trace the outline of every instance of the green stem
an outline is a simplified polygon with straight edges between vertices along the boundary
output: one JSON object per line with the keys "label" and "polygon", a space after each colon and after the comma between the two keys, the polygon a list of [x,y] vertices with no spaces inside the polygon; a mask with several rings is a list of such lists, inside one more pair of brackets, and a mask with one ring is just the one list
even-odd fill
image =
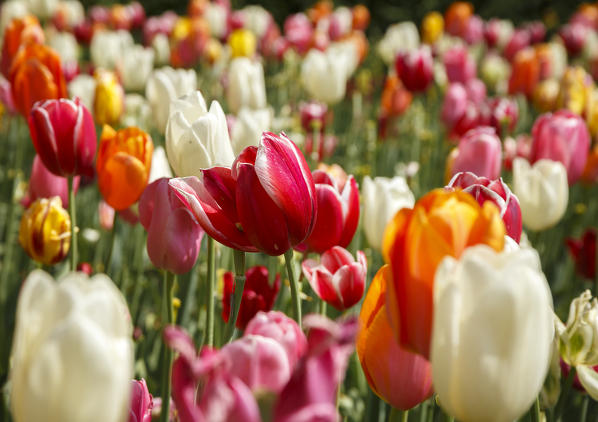
{"label": "green stem", "polygon": [[215,248],[214,239],[208,236],[207,242],[208,254],[208,272],[207,276],[208,288],[208,301],[206,330],[207,332],[207,345],[211,348],[214,344],[214,342],[215,298]]}
{"label": "green stem", "polygon": [[427,421],[428,405],[428,401],[426,400],[420,404],[419,415],[419,422],[425,422]]}
{"label": "green stem", "polygon": [[320,299],[320,314],[324,316],[328,315],[327,314],[327,303],[323,300]]}
{"label": "green stem", "polygon": [[[171,387],[171,381],[173,357],[173,352],[168,346],[164,345],[165,349],[163,354],[161,387],[162,401],[162,407],[160,415],[160,422],[169,422]],[[162,307],[163,319],[163,328],[166,328],[169,324],[174,324],[173,311],[173,292],[175,275],[170,272],[165,272],[163,287],[163,303]]]}
{"label": "green stem", "polygon": [[77,230],[76,207],[75,198],[75,194],[73,186],[73,176],[69,176],[68,179],[69,206],[69,212],[71,220],[71,271],[76,271],[77,264],[78,260],[78,253]]}
{"label": "green stem", "polygon": [[295,319],[301,328],[301,300],[299,294],[299,287],[297,279],[295,278],[292,263],[293,251],[294,250],[290,249],[284,253],[285,259],[285,263],[289,279],[291,291],[291,295],[293,304]]}
{"label": "green stem", "polygon": [[402,410],[392,407],[390,413],[388,421],[391,422],[406,422],[408,421],[408,417],[409,411],[407,410]]}
{"label": "green stem", "polygon": [[580,418],[580,422],[586,422],[589,404],[589,396],[586,394],[583,399],[582,404],[582,406]]}
{"label": "green stem", "polygon": [[554,409],[554,421],[559,421],[561,417],[563,410],[574,380],[576,372],[576,368],[574,366],[570,366],[570,371],[565,381],[565,385],[564,385],[560,395]]}
{"label": "green stem", "polygon": [[245,252],[237,250],[233,250],[235,273],[234,293],[232,298],[231,309],[232,314],[230,315],[226,330],[225,339],[227,343],[233,339],[235,332],[235,327],[240,308],[246,279],[245,274]]}
{"label": "green stem", "polygon": [[532,422],[540,422],[541,418],[540,411],[539,397],[536,397],[535,401],[530,412]]}
{"label": "green stem", "polygon": [[112,259],[115,242],[117,229],[118,213],[115,211],[112,228],[110,232],[109,247],[104,270],[107,274],[109,272]]}

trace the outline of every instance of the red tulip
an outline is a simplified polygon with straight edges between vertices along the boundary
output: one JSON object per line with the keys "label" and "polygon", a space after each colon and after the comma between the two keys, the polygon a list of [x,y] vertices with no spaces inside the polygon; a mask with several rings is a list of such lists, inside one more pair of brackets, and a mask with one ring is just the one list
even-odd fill
{"label": "red tulip", "polygon": [[74,100],[62,99],[37,102],[32,108],[29,118],[29,127],[34,146],[40,158],[48,170],[56,175],[64,177],[78,175],[93,175],[94,169],[94,161],[97,145],[96,133],[93,118],[85,106],[77,98]]}
{"label": "red tulip", "polygon": [[510,190],[508,186],[501,179],[493,180],[483,177],[478,177],[474,174],[469,172],[463,172],[455,175],[446,188],[460,188],[474,197],[482,207],[484,202],[489,201],[493,203],[498,207],[506,229],[506,233],[519,244],[522,230],[522,222],[521,211],[518,199]]}
{"label": "red tulip", "polygon": [[530,36],[530,40],[531,44],[537,44],[543,42],[545,38],[546,34],[546,29],[544,23],[540,21],[534,21],[528,22],[525,26],[525,30],[527,30]]}
{"label": "red tulip", "polygon": [[596,275],[596,252],[597,234],[595,229],[588,229],[583,235],[581,239],[576,239],[570,238],[566,239],[566,243],[575,263],[577,273],[586,278],[593,280]]}
{"label": "red tulip", "polygon": [[149,392],[145,380],[141,379],[142,380],[132,380],[132,388],[129,412],[128,422],[151,422],[151,411],[153,407],[153,399],[151,394]]}
{"label": "red tulip", "polygon": [[315,101],[312,101],[308,103],[302,103],[300,106],[300,111],[301,123],[304,130],[309,133],[313,132],[315,128],[322,133],[324,131],[326,120],[326,115],[328,108],[326,104]]}
{"label": "red tulip", "polygon": [[[236,325],[240,329],[245,329],[245,327],[259,311],[271,311],[280,288],[280,275],[277,273],[272,286],[269,282],[269,274],[267,268],[262,266],[256,266],[247,270],[245,274],[246,278],[246,283],[244,287],[242,298]],[[224,290],[222,300],[222,317],[227,323],[231,312],[231,298],[235,289],[233,272],[226,272],[224,275]]]}
{"label": "red tulip", "polygon": [[461,172],[471,172],[481,177],[486,177],[493,180],[499,178],[501,169],[502,146],[500,140],[496,134],[494,128],[482,126],[471,130],[466,133],[459,142],[457,155],[450,169],[451,176]]}
{"label": "red tulip", "polygon": [[399,54],[396,59],[395,66],[397,74],[407,89],[413,92],[421,92],[425,91],[433,80],[433,60],[429,46],[424,46],[414,51]]}
{"label": "red tulip", "polygon": [[476,77],[476,66],[475,62],[468,52],[467,48],[463,46],[455,46],[444,53],[444,63],[448,80],[452,83],[458,82],[461,83],[465,83]]}
{"label": "red tulip", "polygon": [[348,251],[341,247],[336,246],[322,254],[319,266],[314,260],[309,259],[303,262],[302,269],[312,288],[320,298],[340,311],[347,309],[359,302],[365,290],[365,280],[367,273],[367,264],[365,255],[362,251],[357,251],[357,262]]}

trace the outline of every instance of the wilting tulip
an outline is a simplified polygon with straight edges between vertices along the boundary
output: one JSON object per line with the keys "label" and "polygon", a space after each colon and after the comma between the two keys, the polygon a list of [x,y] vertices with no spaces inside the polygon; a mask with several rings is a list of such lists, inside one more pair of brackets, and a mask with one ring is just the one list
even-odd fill
{"label": "wilting tulip", "polygon": [[469,131],[463,136],[459,142],[457,154],[450,168],[451,176],[461,172],[471,172],[478,176],[490,179],[497,179],[500,175],[502,155],[502,145],[494,129],[490,127],[479,127]]}
{"label": "wilting tulip", "polygon": [[234,155],[239,155],[247,146],[257,146],[263,132],[271,129],[273,118],[273,110],[269,108],[254,110],[247,108],[242,108],[237,116],[236,120],[230,131],[231,142]]}
{"label": "wilting tulip", "polygon": [[383,177],[376,177],[372,179],[367,175],[363,180],[363,225],[366,237],[370,246],[378,251],[382,249],[382,243],[385,229],[387,224],[400,209],[405,208],[412,208],[415,202],[415,199],[404,177],[385,178]]}
{"label": "wilting tulip", "polygon": [[98,68],[94,74],[96,81],[96,86],[94,100],[94,116],[97,123],[101,125],[107,124],[114,125],[119,121],[124,109],[124,91],[117,78],[115,73]]}
{"label": "wilting tulip", "polygon": [[360,327],[356,342],[356,349],[363,371],[370,386],[376,394],[396,408],[406,410],[415,406],[431,396],[433,392],[431,370],[430,364],[425,358],[402,347],[397,342],[387,318],[385,300],[387,284],[391,279],[390,269],[386,264],[377,273],[369,287],[359,315]]}
{"label": "wilting tulip", "polygon": [[177,176],[199,176],[202,169],[218,166],[230,167],[234,160],[234,156],[228,132],[225,115],[217,101],[213,101],[208,111],[203,95],[198,91],[194,91],[173,101],[170,108],[170,115],[166,128],[166,150],[169,161]]}
{"label": "wilting tulip", "polygon": [[469,53],[466,47],[462,46],[455,46],[444,53],[443,60],[449,82],[453,83],[455,82],[464,83],[476,77],[476,66],[475,62]]}
{"label": "wilting tulip", "polygon": [[148,255],[153,264],[158,268],[167,270],[176,274],[182,274],[188,272],[196,262],[200,248],[203,232],[197,221],[176,195],[168,188],[168,179],[162,177],[146,187],[139,201],[139,220],[148,233],[147,242]]}
{"label": "wilting tulip", "polygon": [[137,91],[141,92],[145,89],[146,83],[153,69],[154,57],[154,53],[152,49],[141,47],[143,46],[135,45],[123,50],[121,60],[116,66],[122,78],[124,88],[128,91]]}
{"label": "wilting tulip", "polygon": [[530,99],[533,94],[540,77],[540,65],[536,54],[532,48],[525,48],[517,53],[513,60],[511,73],[508,84],[508,90],[509,94],[523,93]]}
{"label": "wilting tulip", "polygon": [[[434,291],[434,328],[432,337],[431,358],[434,387],[441,405],[450,414],[462,421],[488,420],[509,422],[518,419],[529,409],[542,387],[550,361],[554,334],[552,298],[537,252],[529,247],[498,253],[482,245],[467,249],[459,261],[451,257],[445,258],[436,271]],[[486,359],[491,356],[492,364]]]}
{"label": "wilting tulip", "polygon": [[581,239],[566,238],[566,243],[575,263],[576,272],[580,275],[590,280],[594,280],[596,273],[596,260],[597,234],[595,229],[587,229],[584,233]]}
{"label": "wilting tulip", "polygon": [[59,57],[56,52],[42,44],[33,43],[23,46],[17,53],[12,62],[9,78],[16,108],[23,116],[27,116],[32,107],[39,100],[66,98],[66,84]]}
{"label": "wilting tulip", "polygon": [[521,208],[523,222],[530,230],[542,230],[550,227],[557,223],[564,215],[568,205],[568,192],[567,173],[565,167],[559,162],[543,159],[536,162],[532,167],[528,161],[522,158],[515,158],[513,162],[513,191],[519,200]]}
{"label": "wilting tulip", "polygon": [[560,162],[566,167],[569,185],[575,183],[580,177],[584,169],[588,155],[590,144],[590,136],[584,120],[579,116],[567,110],[561,110],[553,114],[549,113],[540,116],[536,121],[532,129],[533,140],[530,157],[532,163],[542,159],[547,159]]}
{"label": "wilting tulip", "polygon": [[245,57],[240,57],[232,60],[228,73],[227,102],[232,112],[237,114],[243,106],[252,109],[261,109],[267,106],[263,67],[259,61],[253,61]]}
{"label": "wilting tulip", "polygon": [[70,247],[71,223],[69,215],[66,210],[62,207],[62,203],[59,197],[56,196],[49,199],[43,198],[39,199],[32,203],[22,216],[19,231],[19,241],[22,247],[32,259],[46,265],[52,265],[63,260],[67,255]]}
{"label": "wilting tulip", "polygon": [[116,210],[123,210],[134,204],[139,198],[146,187],[148,181],[153,150],[153,144],[150,136],[136,127],[127,128],[116,131],[106,124],[101,135],[96,167],[98,176],[99,189],[107,203]]}
{"label": "wilting tulip", "polygon": [[33,16],[29,15],[22,18],[15,18],[10,22],[3,33],[3,39],[0,66],[1,73],[8,78],[13,60],[21,46],[33,43],[44,44],[44,33],[37,18]]}
{"label": "wilting tulip", "polygon": [[128,422],[151,422],[151,413],[153,406],[153,399],[151,394],[149,392],[145,381],[143,378],[140,380],[131,380],[131,398],[129,408],[129,413]]}
{"label": "wilting tulip", "polygon": [[363,295],[365,287],[365,280],[367,272],[367,265],[365,254],[361,251],[357,251],[357,260],[345,249],[339,246],[335,246],[322,254],[320,263],[310,259],[303,262],[302,267],[305,276],[320,299],[330,304],[337,309],[342,311],[351,307],[357,303]]}
{"label": "wilting tulip", "polygon": [[[28,184],[28,189],[27,194],[22,203],[27,209],[33,201],[42,198],[50,198],[54,196],[59,196],[65,208],[68,207],[68,189],[66,177],[56,176],[47,169],[38,155],[35,155],[32,166],[31,174]],[[77,175],[73,180],[73,189],[76,194],[80,179]]]}
{"label": "wilting tulip", "polygon": [[397,74],[407,89],[413,92],[421,92],[425,91],[433,80],[433,61],[430,48],[427,46],[423,46],[418,49],[407,53],[400,53],[396,58],[395,67]]}
{"label": "wilting tulip", "polygon": [[340,101],[345,95],[347,82],[350,75],[351,64],[356,62],[356,52],[349,49],[345,50],[341,49],[327,49],[326,53],[315,49],[311,49],[304,59],[301,68],[301,80],[308,93],[313,99],[329,104],[334,104]]}
{"label": "wilting tulip", "polygon": [[[280,288],[280,275],[276,274],[273,283],[270,285],[268,269],[262,266],[256,266],[248,269],[245,273],[246,279],[237,320],[235,325],[240,329],[244,329],[250,320],[260,311],[271,311]],[[224,321],[228,323],[229,318],[231,311],[231,300],[235,289],[234,276],[232,272],[225,272],[223,280],[222,315]]]}
{"label": "wilting tulip", "polygon": [[29,118],[29,129],[34,146],[40,158],[48,170],[56,175],[64,177],[78,175],[92,175],[96,148],[96,135],[95,126],[91,114],[78,98],[74,100],[63,99],[55,100],[48,100],[36,103],[32,109]]}
{"label": "wilting tulip", "polygon": [[16,422],[40,421],[68,421],[117,422],[125,420],[127,416],[134,362],[131,319],[128,312],[126,301],[114,283],[106,275],[97,275],[91,278],[81,272],[68,274],[56,282],[45,272],[37,270],[29,274],[21,289],[17,306],[16,321],[11,359],[11,404],[13,417]]}
{"label": "wilting tulip", "polygon": [[432,327],[434,276],[437,266],[445,256],[459,257],[467,247],[477,244],[486,244],[497,250],[502,250],[505,238],[505,229],[498,208],[487,201],[482,207],[470,194],[461,191],[447,192],[443,190],[434,190],[417,201],[413,209],[403,209],[397,213],[386,229],[384,237],[383,254],[386,262],[390,264],[392,279],[388,286],[387,297],[387,311],[390,323],[402,346],[406,346],[427,358],[429,354]]}
{"label": "wilting tulip", "polygon": [[410,51],[416,50],[420,44],[419,32],[416,25],[412,22],[401,22],[388,27],[384,36],[378,44],[377,49],[378,53],[387,65],[392,65],[397,57],[397,54]]}

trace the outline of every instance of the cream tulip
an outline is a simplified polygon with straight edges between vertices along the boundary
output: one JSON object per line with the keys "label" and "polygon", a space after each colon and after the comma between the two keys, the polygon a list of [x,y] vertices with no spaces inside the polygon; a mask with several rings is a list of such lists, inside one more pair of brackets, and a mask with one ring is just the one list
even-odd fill
{"label": "cream tulip", "polygon": [[351,72],[354,68],[356,61],[348,49],[336,48],[329,49],[325,52],[315,49],[311,49],[306,56],[303,61],[301,69],[301,80],[307,92],[312,99],[330,104],[335,104],[344,98],[346,91],[346,85]]}
{"label": "cream tulip", "polygon": [[159,132],[164,134],[170,113],[170,103],[181,96],[185,95],[195,90],[197,86],[197,76],[194,70],[176,69],[167,66],[153,71],[148,80],[146,86],[146,95],[151,107],[155,125]]}
{"label": "cream tulip", "polygon": [[94,77],[86,74],[79,74],[67,86],[68,93],[71,98],[78,97],[88,110],[93,110],[97,82]]}
{"label": "cream tulip", "polygon": [[4,36],[4,32],[6,28],[9,24],[14,18],[22,18],[28,14],[27,5],[21,0],[10,0],[2,3],[0,7],[0,40]]}
{"label": "cream tulip", "polygon": [[29,274],[22,287],[17,305],[16,322],[12,352],[11,389],[11,405],[15,422],[45,421],[50,422],[75,421],[98,422],[118,422],[126,419],[130,390],[130,380],[133,375],[133,357],[132,326],[125,299],[109,278],[104,275],[97,275],[90,279],[85,273],[69,273],[57,282],[48,274],[39,269]]}
{"label": "cream tulip", "polygon": [[405,208],[412,208],[415,202],[414,196],[408,186],[405,177],[399,177],[390,178],[380,177],[376,177],[372,180],[368,175],[363,180],[362,198],[363,200],[363,225],[366,237],[371,247],[379,251],[381,250],[384,231],[387,224],[400,209]]}
{"label": "cream tulip", "polygon": [[140,45],[133,45],[123,51],[121,60],[117,65],[117,69],[121,77],[123,85],[126,91],[135,91],[142,92],[145,88],[146,83],[153,69],[154,55],[154,51],[150,48],[145,48]]}
{"label": "cream tulip", "polygon": [[445,258],[436,270],[434,292],[434,312],[431,354],[433,384],[441,405],[448,413],[461,421],[484,421],[509,422],[517,419],[529,409],[542,387],[550,362],[554,332],[552,297],[536,251],[528,248],[498,253],[483,244],[465,250],[459,261],[451,257]]}
{"label": "cream tulip", "polygon": [[384,36],[379,42],[377,46],[377,51],[383,60],[388,65],[393,65],[396,56],[400,52],[407,52],[416,49],[420,44],[419,32],[416,26],[413,22],[401,22],[388,27]]}
{"label": "cream tulip", "polygon": [[272,108],[267,108],[256,110],[242,108],[238,115],[235,123],[231,131],[231,138],[234,155],[239,155],[244,148],[252,145],[257,147],[261,138],[262,132],[272,130],[273,112]]}
{"label": "cream tulip", "polygon": [[567,173],[565,167],[559,162],[543,159],[538,161],[532,166],[524,158],[516,158],[513,162],[513,192],[519,200],[522,213],[523,224],[531,230],[543,230],[556,224],[564,216],[568,203],[568,190]]}
{"label": "cream tulip", "polygon": [[209,2],[206,6],[203,17],[205,18],[208,23],[210,29],[210,33],[214,38],[222,39],[226,35],[228,28],[228,11],[225,5],[219,3],[213,2]]}
{"label": "cream tulip", "polygon": [[155,35],[152,41],[151,46],[154,52],[154,61],[156,65],[161,66],[167,65],[169,63],[171,54],[169,41],[168,37],[164,34],[160,33]]}
{"label": "cream tulip", "polygon": [[121,125],[124,127],[136,126],[145,131],[148,132],[151,126],[151,122],[152,112],[149,103],[145,97],[139,94],[126,94],[124,100],[124,113],[121,118]]}
{"label": "cream tulip", "polygon": [[226,118],[220,105],[217,101],[213,101],[208,109],[202,95],[199,91],[195,91],[172,102],[170,108],[170,115],[166,129],[166,151],[169,163],[178,177],[200,176],[200,170],[216,166],[230,167],[235,159],[228,132]]}
{"label": "cream tulip", "polygon": [[25,0],[24,2],[27,6],[28,11],[32,14],[43,20],[51,18],[57,8],[59,4],[59,0]]}
{"label": "cream tulip", "polygon": [[254,33],[258,39],[261,39],[266,33],[270,26],[273,22],[272,17],[268,11],[261,6],[257,5],[248,5],[241,10],[244,20],[244,27],[248,29]]}
{"label": "cream tulip", "polygon": [[261,109],[267,106],[263,66],[259,61],[253,61],[246,57],[237,57],[231,61],[228,76],[228,85],[226,93],[227,102],[230,109],[233,113],[237,113],[244,107],[254,109]]}
{"label": "cream tulip", "polygon": [[128,31],[122,30],[116,31],[96,31],[91,41],[90,50],[91,60],[95,66],[112,70],[116,68],[117,64],[122,60],[123,52],[127,50],[134,45],[133,37]]}
{"label": "cream tulip", "polygon": [[47,41],[48,46],[55,50],[60,57],[62,63],[77,63],[79,54],[79,47],[76,39],[73,34],[66,32],[59,32],[53,31],[48,34]]}
{"label": "cream tulip", "polygon": [[158,179],[163,178],[172,178],[173,176],[166,154],[164,147],[159,146],[154,149],[153,153],[148,184],[148,185]]}

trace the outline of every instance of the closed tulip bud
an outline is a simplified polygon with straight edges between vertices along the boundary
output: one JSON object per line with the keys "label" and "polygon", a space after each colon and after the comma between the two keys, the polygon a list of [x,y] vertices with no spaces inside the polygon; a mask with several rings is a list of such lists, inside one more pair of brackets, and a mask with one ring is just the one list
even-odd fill
{"label": "closed tulip bud", "polygon": [[[12,20],[1,34],[3,34],[2,50],[0,64],[0,68],[1,72],[4,76],[9,77],[11,65],[13,60],[21,46],[33,43],[43,44],[45,39],[44,33],[37,18],[28,14],[22,18],[16,18]],[[4,7],[2,11],[4,12]]]}
{"label": "closed tulip bud", "polygon": [[213,101],[208,111],[204,98],[198,90],[173,101],[170,108],[170,115],[166,128],[166,150],[169,161],[174,171],[177,176],[199,176],[202,169],[218,166],[230,167],[234,160],[234,156],[229,136],[225,115],[217,101]]}
{"label": "closed tulip bud", "polygon": [[253,61],[245,57],[241,57],[232,60],[228,74],[228,86],[226,92],[228,105],[233,113],[238,113],[242,107],[246,107],[252,109],[261,109],[267,106],[263,67],[259,61]]}
{"label": "closed tulip bud", "polygon": [[432,44],[442,35],[444,28],[444,21],[443,16],[439,12],[433,11],[426,14],[422,22],[421,28],[422,32],[422,41],[428,44]]}
{"label": "closed tulip bud", "polygon": [[91,41],[90,50],[91,60],[95,67],[114,70],[123,57],[123,52],[128,50],[134,45],[134,41],[130,32],[124,30],[112,31],[105,31],[101,30],[94,33]]}
{"label": "closed tulip bud", "polygon": [[152,49],[148,49],[138,45],[133,45],[122,52],[122,58],[116,67],[122,79],[124,88],[128,91],[136,91],[140,92],[144,90],[146,85],[147,80],[153,69],[154,57],[154,53]]}
{"label": "closed tulip bud", "polygon": [[468,99],[468,94],[464,85],[460,83],[451,83],[449,86],[445,94],[442,106],[441,114],[441,118],[446,127],[451,131],[463,117],[467,113]]}
{"label": "closed tulip bud", "polygon": [[406,346],[427,358],[430,352],[430,344],[432,331],[434,276],[437,267],[445,256],[459,257],[467,247],[477,244],[486,244],[499,251],[503,249],[505,238],[505,228],[498,209],[493,203],[485,202],[482,206],[468,193],[460,191],[448,192],[439,189],[429,193],[417,201],[413,209],[404,209],[398,212],[387,227],[384,236],[383,253],[385,261],[390,264],[393,282],[389,282],[387,294],[387,313],[392,327],[401,345]]}
{"label": "closed tulip bud", "polygon": [[500,140],[496,134],[494,128],[482,126],[469,131],[463,136],[459,142],[457,154],[451,167],[451,176],[461,172],[471,172],[478,176],[490,179],[497,179],[500,175],[502,160],[502,146]]}
{"label": "closed tulip bud", "polygon": [[369,10],[366,6],[361,4],[358,4],[353,7],[352,11],[353,15],[352,25],[354,30],[360,30],[364,31],[369,26],[370,20],[370,14]]}
{"label": "closed tulip bud", "polygon": [[420,44],[419,32],[416,26],[413,22],[401,22],[388,27],[384,36],[378,44],[377,49],[378,53],[386,64],[390,66],[394,63],[398,53],[416,50]]}
{"label": "closed tulip bud", "polygon": [[140,380],[131,380],[131,398],[129,408],[129,413],[128,422],[151,422],[151,416],[153,405],[153,400],[152,396],[149,392],[145,381],[143,378]]}
{"label": "closed tulip bud", "polygon": [[433,80],[433,61],[430,48],[427,46],[423,46],[418,49],[407,53],[400,53],[396,58],[395,67],[397,74],[407,89],[413,92],[421,92],[425,91]]}
{"label": "closed tulip bud", "polygon": [[539,81],[540,75],[540,65],[536,54],[532,48],[524,48],[515,55],[512,62],[511,74],[509,78],[508,87],[509,94],[523,93],[525,95],[529,98],[531,97]]}
{"label": "closed tulip bud", "polygon": [[480,71],[479,76],[490,89],[497,91],[509,78],[511,70],[509,63],[504,58],[497,54],[489,53],[482,59],[480,66]]}
{"label": "closed tulip bud", "polygon": [[228,39],[228,43],[231,49],[232,57],[253,57],[255,54],[257,43],[255,36],[252,32],[246,29],[239,29],[232,32]]}
{"label": "closed tulip bud", "polygon": [[360,327],[356,342],[356,349],[363,371],[370,386],[375,393],[394,407],[403,410],[408,410],[425,400],[433,394],[431,368],[430,364],[425,358],[402,347],[397,343],[386,315],[385,297],[388,283],[392,278],[388,264],[379,270],[369,287],[359,315]]}
{"label": "closed tulip bud", "polygon": [[561,162],[567,170],[568,181],[570,185],[576,182],[582,174],[587,160],[590,144],[590,136],[585,122],[581,117],[567,110],[561,110],[553,114],[549,113],[541,115],[536,121],[532,129],[533,141],[532,141],[530,157],[532,163],[542,159],[546,159]]}
{"label": "closed tulip bud", "polygon": [[65,99],[51,100],[36,103],[32,109],[29,118],[29,129],[34,146],[40,158],[49,171],[56,175],[64,177],[78,175],[92,175],[96,148],[96,135],[95,126],[91,114],[77,97],[74,101]]}
{"label": "closed tulip bud", "polygon": [[59,197],[56,196],[49,199],[44,198],[38,199],[32,203],[22,216],[19,230],[19,241],[22,247],[32,259],[46,265],[52,265],[61,261],[67,256],[70,247],[71,223],[69,215],[66,210],[62,207],[62,203]]}
{"label": "closed tulip bud", "polygon": [[586,25],[579,23],[573,23],[571,24],[566,24],[560,29],[559,34],[570,56],[576,56],[581,52],[588,37],[590,30]]}
{"label": "closed tulip bud", "polygon": [[263,132],[267,131],[271,128],[273,120],[273,110],[270,108],[255,110],[244,108],[240,110],[231,132],[231,141],[233,149],[233,153],[238,156],[247,146],[257,146]]}
{"label": "closed tulip bud", "polygon": [[[28,185],[28,190],[26,198],[23,203],[26,208],[34,201],[41,198],[50,198],[55,196],[59,196],[64,207],[68,207],[68,191],[67,180],[65,177],[57,176],[52,173],[46,168],[38,155],[34,156],[31,173]],[[80,177],[75,177],[73,181],[73,187],[75,194],[78,188]]]}
{"label": "closed tulip bud", "polygon": [[96,165],[99,189],[108,205],[119,211],[124,210],[134,204],[142,194],[147,185],[151,166],[151,161],[153,150],[153,144],[150,136],[136,127],[125,128],[117,131],[106,125],[103,129],[101,137]]}
{"label": "closed tulip bud", "polygon": [[363,225],[366,237],[370,246],[379,251],[382,249],[382,243],[385,229],[387,224],[400,209],[407,208],[412,208],[415,202],[415,198],[404,177],[397,177],[391,178],[379,177],[371,178],[367,175],[363,180],[362,200],[363,202]]}
{"label": "closed tulip bud", "polygon": [[454,83],[454,82],[465,83],[476,77],[476,65],[474,60],[469,54],[468,50],[463,46],[455,46],[444,53],[443,60],[449,82]]}
{"label": "closed tulip bud", "polygon": [[434,292],[434,329],[432,337],[431,358],[434,387],[441,405],[448,413],[462,421],[490,420],[507,422],[518,419],[529,409],[542,387],[550,362],[554,330],[551,294],[536,251],[528,247],[499,253],[485,246],[481,245],[466,249],[459,261],[451,257],[445,258],[436,270]]}
{"label": "closed tulip bud", "polygon": [[356,304],[362,298],[365,288],[365,279],[367,272],[367,265],[365,254],[361,251],[357,251],[357,260],[345,249],[339,246],[335,246],[322,254],[320,263],[310,259],[303,262],[302,267],[305,276],[320,299],[330,304],[340,311],[346,310]]}
{"label": "closed tulip bud", "polygon": [[556,224],[563,216],[567,208],[569,191],[568,186],[566,169],[561,163],[545,159],[537,161],[533,166],[526,160],[522,158],[515,158],[513,162],[513,191],[519,200],[522,213],[522,219],[525,226],[532,230],[543,230]]}
{"label": "closed tulip bud", "polygon": [[339,49],[330,49],[325,52],[322,52],[316,49],[311,49],[304,59],[301,68],[301,80],[308,93],[313,99],[329,104],[334,104],[342,100],[345,97],[347,81],[350,75],[349,68],[356,57],[352,57]]}
{"label": "closed tulip bud", "polygon": [[124,110],[124,91],[117,78],[116,74],[112,72],[99,69],[93,74],[96,81],[96,85],[94,101],[94,113],[95,121],[101,125],[107,124],[112,125],[118,123]]}
{"label": "closed tulip bud", "polygon": [[91,278],[80,272],[71,272],[56,282],[49,275],[39,269],[29,274],[21,289],[17,306],[16,323],[11,358],[11,405],[14,420],[20,422],[45,420],[49,422],[62,421],[117,422],[125,420],[127,416],[134,362],[131,320],[124,297],[107,276],[97,275]]}

